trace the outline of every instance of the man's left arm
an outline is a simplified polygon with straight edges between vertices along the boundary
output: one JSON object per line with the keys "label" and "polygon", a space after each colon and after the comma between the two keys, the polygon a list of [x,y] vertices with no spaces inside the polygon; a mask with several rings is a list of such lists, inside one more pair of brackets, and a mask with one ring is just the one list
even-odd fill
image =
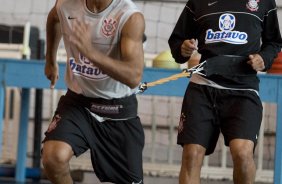
{"label": "man's left arm", "polygon": [[280,31],[279,26],[277,12],[276,6],[275,4],[275,8],[269,11],[267,15],[264,20],[263,24],[262,41],[261,49],[259,53],[258,53],[262,58],[264,62],[264,66],[265,66],[264,70],[266,70],[270,69],[275,57],[277,57],[277,53],[281,51],[282,45],[282,40]]}

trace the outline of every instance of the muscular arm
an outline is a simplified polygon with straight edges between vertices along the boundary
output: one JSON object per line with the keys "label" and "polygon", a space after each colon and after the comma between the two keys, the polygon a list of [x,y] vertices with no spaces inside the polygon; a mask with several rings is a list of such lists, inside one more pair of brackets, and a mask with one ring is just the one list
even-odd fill
{"label": "muscular arm", "polygon": [[58,0],[57,1],[55,5],[48,14],[46,26],[46,55],[45,74],[46,76],[51,82],[50,88],[54,88],[55,85],[58,78],[58,68],[56,60],[57,51],[60,40],[62,36],[60,26],[59,18],[56,9],[56,5],[58,4]]}
{"label": "muscular arm", "polygon": [[282,45],[282,40],[279,28],[279,25],[277,11],[275,1],[272,1],[273,5],[272,9],[265,18],[264,22],[263,23],[264,29],[262,33],[262,43],[261,50],[258,54],[262,57],[263,61],[264,61],[265,69],[266,70],[270,68],[274,60],[274,59],[277,55],[277,53],[281,51]]}
{"label": "muscular arm", "polygon": [[122,31],[121,47],[122,59],[126,64],[127,65],[121,73],[123,75],[120,75],[121,79],[131,87],[136,87],[141,82],[144,64],[143,39],[145,25],[143,17],[141,14],[135,14],[128,20],[124,27]]}
{"label": "muscular arm", "polygon": [[46,28],[46,41],[47,46],[46,51],[46,61],[48,62],[55,63],[58,46],[62,36],[60,28],[60,24],[58,16],[55,5],[51,10],[48,15],[47,19]]}
{"label": "muscular arm", "polygon": [[195,45],[195,41],[194,39],[196,38],[195,33],[195,24],[194,16],[190,9],[189,7],[188,9],[188,2],[186,6],[183,10],[180,16],[168,41],[168,43],[170,47],[172,55],[177,63],[184,63],[188,61],[193,51],[197,49]]}
{"label": "muscular arm", "polygon": [[127,21],[124,26],[121,33],[120,48],[121,46],[121,60],[109,57],[103,53],[100,52],[93,47],[91,43],[91,35],[90,26],[82,22],[75,20],[73,26],[73,33],[70,40],[79,50],[83,54],[91,61],[92,61],[95,66],[99,67],[102,71],[106,73],[111,77],[123,83],[131,88],[135,88],[141,82],[144,64],[144,57],[142,40],[145,28],[145,23],[143,15],[140,13],[134,13]]}

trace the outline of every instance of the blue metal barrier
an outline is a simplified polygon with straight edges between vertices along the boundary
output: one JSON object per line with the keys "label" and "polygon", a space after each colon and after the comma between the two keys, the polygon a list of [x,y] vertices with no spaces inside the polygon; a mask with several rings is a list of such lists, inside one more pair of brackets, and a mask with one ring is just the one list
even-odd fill
{"label": "blue metal barrier", "polygon": [[[49,89],[50,82],[46,78],[44,74],[44,61],[40,60],[22,60],[0,59],[0,113],[4,111],[4,101],[5,95],[4,88],[10,86],[22,88],[21,105],[20,125],[18,143],[18,148],[16,170],[16,181],[21,182],[25,182],[26,172],[26,152],[28,123],[29,97],[29,88],[45,89]],[[274,183],[277,184],[282,184],[282,116],[282,76],[277,75],[261,74],[259,77],[261,81],[260,86],[260,94],[262,101],[270,103],[277,103],[277,120],[275,154]],[[189,80],[188,78],[181,78],[177,80],[168,82],[166,84],[155,86],[146,90],[143,94],[148,95],[179,96],[183,96]],[[143,81],[150,82],[179,73],[181,70],[173,70],[150,68],[145,68],[143,76]],[[60,63],[59,66],[60,77],[56,85],[56,89],[66,89],[64,82],[65,63]],[[2,113],[0,119],[0,155],[1,151],[3,126],[3,113]]]}

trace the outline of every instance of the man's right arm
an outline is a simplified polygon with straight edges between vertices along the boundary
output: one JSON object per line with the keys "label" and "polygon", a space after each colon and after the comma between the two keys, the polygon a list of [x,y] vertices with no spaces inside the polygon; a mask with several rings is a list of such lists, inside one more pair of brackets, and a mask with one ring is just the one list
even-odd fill
{"label": "man's right arm", "polygon": [[54,64],[56,61],[56,57],[59,44],[62,36],[59,19],[58,14],[56,8],[57,2],[56,4],[51,10],[48,15],[47,19],[46,28],[46,45],[47,43],[46,50],[46,61]]}
{"label": "man's right arm", "polygon": [[50,88],[54,88],[57,81],[59,77],[59,72],[58,65],[56,61],[57,52],[58,48],[62,35],[60,25],[59,17],[57,11],[58,0],[57,0],[55,5],[48,14],[46,26],[46,54],[45,73],[46,77],[51,81]]}
{"label": "man's right arm", "polygon": [[171,51],[172,55],[177,63],[184,63],[188,61],[193,51],[193,50],[197,50],[197,47],[195,43],[195,33],[196,31],[194,30],[195,26],[191,26],[191,25],[195,25],[194,15],[193,13],[188,6],[188,3],[187,3],[181,14],[178,19],[178,20],[170,37],[168,41]]}

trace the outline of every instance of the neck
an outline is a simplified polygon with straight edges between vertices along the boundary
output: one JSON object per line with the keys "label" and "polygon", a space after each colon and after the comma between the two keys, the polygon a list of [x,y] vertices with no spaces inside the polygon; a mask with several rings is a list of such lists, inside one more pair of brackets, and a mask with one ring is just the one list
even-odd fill
{"label": "neck", "polygon": [[91,12],[98,13],[102,11],[108,7],[112,1],[113,0],[86,0],[86,3],[87,7]]}

